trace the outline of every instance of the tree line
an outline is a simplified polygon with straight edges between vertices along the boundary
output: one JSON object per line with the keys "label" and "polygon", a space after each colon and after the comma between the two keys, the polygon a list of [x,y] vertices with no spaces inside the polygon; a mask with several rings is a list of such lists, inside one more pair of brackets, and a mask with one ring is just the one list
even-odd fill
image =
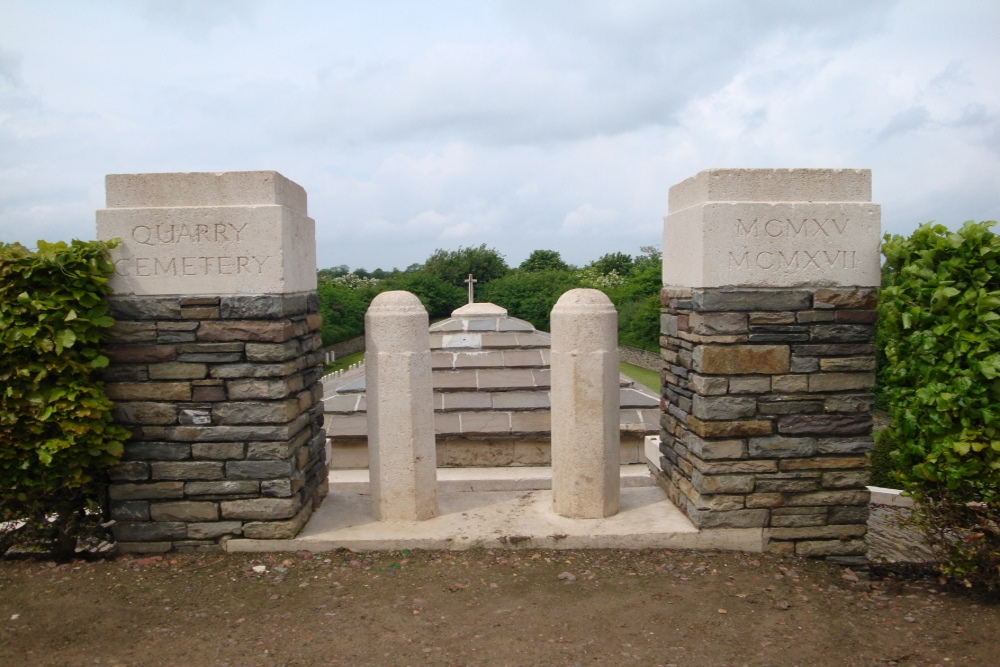
{"label": "tree line", "polygon": [[318,274],[318,291],[323,319],[323,344],[329,345],[364,334],[364,313],[376,295],[387,290],[407,290],[420,299],[432,319],[448,317],[452,311],[467,302],[467,277],[471,273],[476,280],[476,302],[493,302],[509,311],[510,315],[530,322],[539,329],[549,331],[549,314],[560,296],[570,289],[583,287],[599,289],[607,294],[619,311],[619,338],[621,343],[654,351],[658,351],[661,273],[661,252],[656,246],[644,246],[636,256],[620,252],[609,253],[579,268],[566,263],[556,250],[536,249],[518,267],[510,267],[501,253],[484,245],[455,250],[438,249],[421,264],[412,264],[404,270],[368,270],[343,265],[320,270]]}

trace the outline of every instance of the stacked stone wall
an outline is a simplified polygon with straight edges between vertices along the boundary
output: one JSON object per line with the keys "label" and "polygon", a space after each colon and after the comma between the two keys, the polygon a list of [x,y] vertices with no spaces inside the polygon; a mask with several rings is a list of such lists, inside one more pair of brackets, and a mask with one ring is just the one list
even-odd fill
{"label": "stacked stone wall", "polygon": [[762,289],[746,288],[664,288],[661,343],[664,362],[661,464],[670,497],[700,527],[760,527],[766,529],[771,553],[851,559],[865,554],[869,466],[875,369],[874,347],[876,291],[872,288]]}
{"label": "stacked stone wall", "polygon": [[108,338],[107,394],[116,402],[115,419],[133,432],[121,462],[111,468],[110,505],[114,534],[122,551],[218,550],[226,539],[235,536],[261,539],[294,537],[327,491],[322,405],[320,321],[316,292],[278,295],[176,296],[117,296],[110,298],[112,315],[118,320]]}

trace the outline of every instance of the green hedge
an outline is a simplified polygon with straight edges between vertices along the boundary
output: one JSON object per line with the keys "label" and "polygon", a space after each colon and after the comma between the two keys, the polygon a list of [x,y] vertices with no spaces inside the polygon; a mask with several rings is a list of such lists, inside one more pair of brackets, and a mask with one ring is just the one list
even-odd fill
{"label": "green hedge", "polygon": [[0,521],[7,522],[0,530],[0,555],[27,533],[52,541],[51,548],[70,554],[87,508],[93,509],[99,500],[103,470],[120,457],[128,432],[111,421],[111,403],[104,393],[100,373],[109,361],[100,351],[101,331],[115,323],[107,314],[108,279],[114,268],[107,255],[108,245],[100,242],[45,243],[39,240],[37,253],[19,244],[0,244],[0,415]]}
{"label": "green hedge", "polygon": [[1000,586],[1000,238],[990,230],[994,222],[967,222],[957,233],[930,223],[921,226],[908,238],[887,235],[882,249],[886,258],[885,281],[880,297],[879,312],[886,365],[881,375],[883,399],[890,412],[890,424],[879,436],[879,449],[893,456],[896,481],[919,503],[917,518],[940,556],[946,575],[991,588]]}

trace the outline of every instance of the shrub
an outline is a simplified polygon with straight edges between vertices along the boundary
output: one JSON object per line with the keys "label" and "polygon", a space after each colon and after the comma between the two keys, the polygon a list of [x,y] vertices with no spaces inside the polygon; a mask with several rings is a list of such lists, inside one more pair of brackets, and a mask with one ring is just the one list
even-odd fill
{"label": "shrub", "polygon": [[918,504],[917,519],[940,559],[943,574],[996,591],[1000,584],[1000,354],[1000,239],[989,229],[994,223],[966,223],[957,233],[929,223],[918,228],[910,238],[887,235],[882,249],[886,259],[886,278],[878,310],[885,331],[884,350],[887,360],[882,390],[890,412],[890,425],[879,435],[881,446],[891,448],[897,479]]}
{"label": "shrub", "polygon": [[72,555],[79,534],[100,505],[104,469],[119,458],[129,432],[111,421],[112,402],[105,396],[99,374],[109,361],[100,351],[101,331],[115,322],[107,315],[108,278],[114,268],[107,255],[108,245],[101,242],[39,243],[35,253],[18,244],[0,244],[0,403],[0,555],[27,536],[42,541],[60,557]]}

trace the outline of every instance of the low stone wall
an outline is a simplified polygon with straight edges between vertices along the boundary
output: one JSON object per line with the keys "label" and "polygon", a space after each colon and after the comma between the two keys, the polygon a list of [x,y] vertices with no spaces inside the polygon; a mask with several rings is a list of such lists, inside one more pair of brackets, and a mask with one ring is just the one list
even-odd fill
{"label": "low stone wall", "polygon": [[658,353],[629,346],[618,345],[620,361],[632,365],[659,373],[663,368],[663,360]]}
{"label": "low stone wall", "polygon": [[110,297],[111,314],[119,321],[109,332],[107,354],[112,361],[105,374],[108,395],[115,403],[115,419],[132,431],[121,462],[111,468],[110,504],[119,549],[134,552],[217,550],[230,535],[257,538],[292,538],[325,494],[327,481],[324,447],[318,301],[314,292],[285,295],[244,295],[185,297]]}
{"label": "low stone wall", "polygon": [[322,351],[325,353],[333,353],[336,359],[365,350],[365,338],[364,335],[339,342],[327,347]]}

